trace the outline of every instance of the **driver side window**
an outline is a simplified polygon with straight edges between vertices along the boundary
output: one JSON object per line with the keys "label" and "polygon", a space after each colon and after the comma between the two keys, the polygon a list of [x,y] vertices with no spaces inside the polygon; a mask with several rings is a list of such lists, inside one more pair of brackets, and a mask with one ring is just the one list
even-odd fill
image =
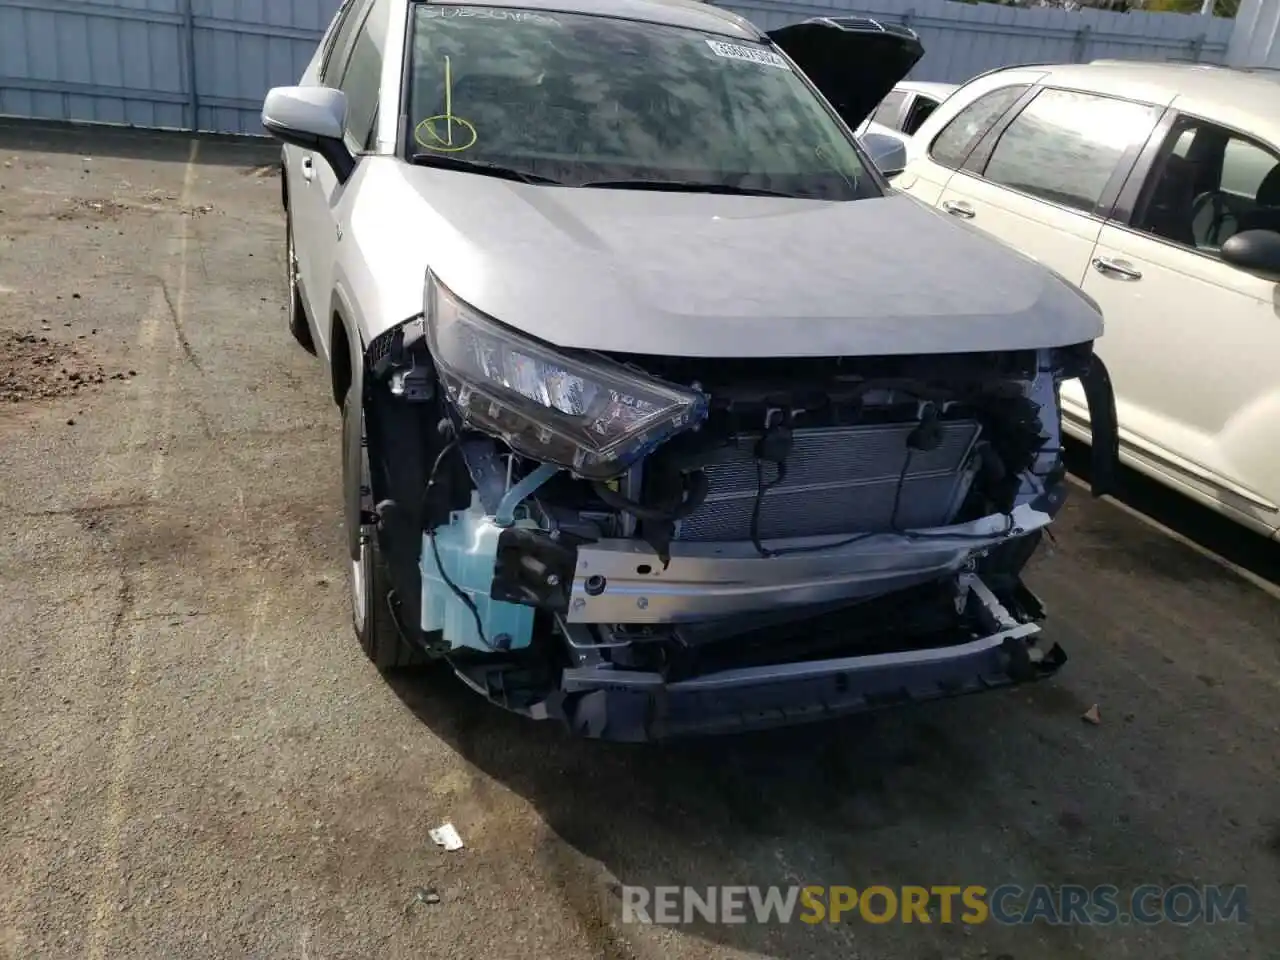
{"label": "driver side window", "polygon": [[345,136],[348,147],[353,153],[363,152],[369,148],[374,133],[384,61],[384,51],[390,18],[390,0],[374,0],[373,5],[355,37],[342,79],[337,85],[347,97],[347,112]]}
{"label": "driver side window", "polygon": [[336,86],[346,64],[357,29],[363,20],[369,4],[369,0],[345,0],[335,19],[330,34],[327,38],[320,71],[320,79],[323,84],[332,87]]}
{"label": "driver side window", "polygon": [[1234,234],[1255,228],[1280,232],[1280,154],[1243,134],[1198,118],[1183,117],[1172,127],[1150,175],[1134,226],[1164,239],[1198,251],[1213,254]]}

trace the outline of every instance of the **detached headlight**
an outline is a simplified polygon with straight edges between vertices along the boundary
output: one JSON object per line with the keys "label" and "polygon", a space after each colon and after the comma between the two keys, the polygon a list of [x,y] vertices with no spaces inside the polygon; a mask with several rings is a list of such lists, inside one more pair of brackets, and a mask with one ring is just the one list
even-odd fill
{"label": "detached headlight", "polygon": [[703,420],[707,411],[705,396],[645,377],[609,360],[570,358],[498,325],[458,299],[429,272],[427,277],[425,323],[428,344],[447,394],[470,426],[499,437],[515,451],[532,459],[559,464],[588,479],[601,480],[616,477],[673,435]]}

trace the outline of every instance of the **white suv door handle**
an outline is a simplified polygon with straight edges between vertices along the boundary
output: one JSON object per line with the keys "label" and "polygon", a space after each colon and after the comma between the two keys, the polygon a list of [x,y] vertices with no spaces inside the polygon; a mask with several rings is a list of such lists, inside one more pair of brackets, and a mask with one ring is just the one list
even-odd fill
{"label": "white suv door handle", "polygon": [[1128,281],[1134,281],[1142,279],[1142,273],[1127,261],[1108,257],[1096,257],[1092,259],[1092,266],[1099,272],[1107,276]]}
{"label": "white suv door handle", "polygon": [[301,168],[303,179],[307,182],[311,182],[315,175],[315,170],[313,158],[309,155],[302,157],[301,164]]}
{"label": "white suv door handle", "polygon": [[941,206],[944,211],[952,215],[966,219],[970,219],[974,218],[976,214],[972,207],[968,203],[961,201],[952,201],[948,200],[942,202]]}

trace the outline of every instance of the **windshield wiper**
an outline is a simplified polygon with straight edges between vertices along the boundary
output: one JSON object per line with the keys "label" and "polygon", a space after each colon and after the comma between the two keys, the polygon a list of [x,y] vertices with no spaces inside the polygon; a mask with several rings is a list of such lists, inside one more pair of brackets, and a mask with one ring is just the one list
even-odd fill
{"label": "windshield wiper", "polygon": [[759,188],[744,187],[730,184],[693,181],[644,179],[611,179],[581,182],[578,186],[617,189],[627,189],[675,192],[706,193],[751,196],[765,196],[804,199],[801,195]]}
{"label": "windshield wiper", "polygon": [[412,164],[473,173],[533,184],[558,184],[560,181],[534,173],[485,161],[466,159],[445,154],[427,153],[415,153],[409,159]]}

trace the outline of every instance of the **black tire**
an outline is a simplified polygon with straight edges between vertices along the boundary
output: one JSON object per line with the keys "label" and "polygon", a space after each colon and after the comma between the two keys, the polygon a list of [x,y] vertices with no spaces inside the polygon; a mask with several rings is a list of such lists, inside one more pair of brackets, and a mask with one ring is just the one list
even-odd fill
{"label": "black tire", "polygon": [[[383,672],[426,665],[435,660],[404,635],[393,608],[395,597],[390,576],[375,527],[361,523],[361,516],[368,517],[374,507],[367,451],[365,447],[362,405],[353,384],[343,402],[343,480],[349,530],[356,533],[349,541],[350,585],[353,628],[361,648],[378,669]],[[359,429],[350,420],[354,417],[360,417]]]}
{"label": "black tire", "polygon": [[287,306],[289,317],[289,330],[296,341],[309,353],[316,355],[316,349],[310,330],[298,283],[298,274],[291,213],[286,212],[286,262]]}

